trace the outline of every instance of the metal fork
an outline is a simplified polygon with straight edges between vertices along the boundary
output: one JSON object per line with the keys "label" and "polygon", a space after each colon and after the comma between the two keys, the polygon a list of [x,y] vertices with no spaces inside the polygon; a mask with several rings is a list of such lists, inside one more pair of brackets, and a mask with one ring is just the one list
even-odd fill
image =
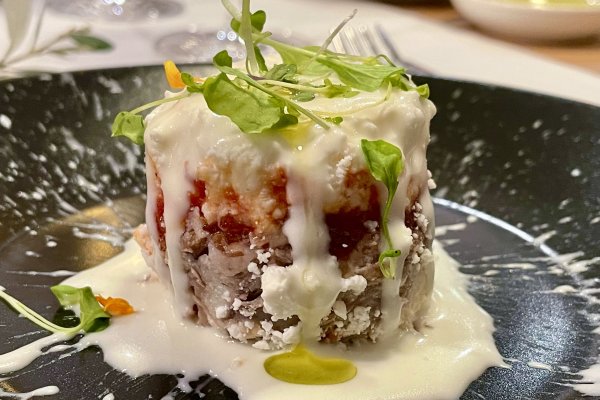
{"label": "metal fork", "polygon": [[406,68],[409,73],[421,75],[432,75],[427,70],[404,59],[395,48],[389,37],[385,32],[381,26],[377,25],[373,27],[363,26],[356,28],[347,25],[333,40],[332,45],[335,52],[343,52],[354,55],[369,56],[380,54],[387,54],[393,62]]}

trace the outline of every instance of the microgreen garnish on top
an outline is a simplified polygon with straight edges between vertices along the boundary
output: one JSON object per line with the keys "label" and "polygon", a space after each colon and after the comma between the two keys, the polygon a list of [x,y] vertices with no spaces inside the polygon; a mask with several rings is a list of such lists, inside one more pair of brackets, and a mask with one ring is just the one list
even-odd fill
{"label": "microgreen garnish on top", "polygon": [[[270,32],[263,30],[267,19],[265,11],[250,12],[250,0],[243,0],[241,11],[229,0],[222,0],[222,4],[232,17],[231,28],[238,33],[246,48],[245,69],[234,67],[228,53],[223,51],[215,55],[213,63],[219,73],[204,79],[196,78],[186,72],[182,73],[171,61],[165,62],[165,73],[170,86],[175,89],[184,89],[179,94],[141,106],[131,111],[124,111],[117,115],[112,127],[113,136],[124,136],[141,145],[145,128],[141,112],[167,102],[177,101],[196,93],[203,95],[208,106],[214,113],[228,117],[243,132],[253,134],[295,125],[305,121],[311,121],[326,130],[343,122],[341,117],[332,112],[311,110],[310,102],[318,97],[330,98],[355,96],[361,91],[373,92],[382,89],[386,90],[385,100],[392,88],[408,91],[417,91],[423,98],[430,94],[427,85],[415,86],[403,67],[396,66],[384,54],[366,57],[337,53],[327,49],[333,38],[354,15],[356,11],[348,17],[338,26],[321,46],[297,47],[273,39]],[[282,63],[268,66],[261,50],[264,46],[271,47],[281,56]]]}
{"label": "microgreen garnish on top", "polygon": [[68,308],[76,306],[79,310],[79,324],[72,327],[65,327],[57,325],[46,319],[15,298],[6,293],[4,290],[0,290],[0,298],[4,300],[16,311],[40,327],[53,333],[74,334],[82,332],[95,332],[103,330],[109,325],[109,321],[112,315],[123,315],[133,312],[133,308],[123,299],[114,299],[110,302],[111,308],[106,307],[95,297],[90,287],[78,288],[66,285],[58,285],[50,288],[62,307]]}
{"label": "microgreen garnish on top", "polygon": [[379,266],[385,278],[395,279],[395,258],[401,255],[401,251],[394,248],[390,235],[388,226],[390,209],[392,204],[392,201],[398,186],[398,179],[404,169],[404,164],[402,152],[397,146],[382,140],[370,141],[362,138],[361,143],[361,148],[368,167],[373,177],[384,184],[387,189],[387,199],[382,213],[381,224],[381,229],[388,248],[379,255]]}

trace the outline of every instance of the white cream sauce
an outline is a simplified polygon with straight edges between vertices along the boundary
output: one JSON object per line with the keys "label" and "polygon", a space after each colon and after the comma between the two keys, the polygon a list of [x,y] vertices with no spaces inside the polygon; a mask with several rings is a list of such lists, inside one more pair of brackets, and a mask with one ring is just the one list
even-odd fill
{"label": "white cream sauce", "polygon": [[[112,318],[110,327],[103,331],[86,335],[74,347],[81,349],[97,344],[102,348],[106,362],[116,369],[135,377],[145,374],[183,374],[187,383],[209,372],[237,391],[242,400],[279,400],[284,392],[287,400],[305,400],[310,398],[355,400],[394,399],[457,399],[468,385],[488,367],[504,365],[491,336],[494,330],[492,318],[481,309],[467,291],[467,278],[458,272],[457,265],[438,244],[434,244],[436,276],[431,307],[425,317],[423,332],[401,332],[377,344],[366,344],[346,350],[336,346],[313,344],[311,349],[321,355],[331,355],[352,360],[359,370],[356,378],[343,384],[324,386],[295,385],[277,381],[264,372],[263,361],[274,353],[257,350],[248,345],[229,341],[212,329],[198,326],[184,317],[174,308],[172,291],[150,273],[136,244],[129,241],[124,252],[100,266],[87,270],[67,279],[64,283],[75,286],[91,286],[96,294],[126,298],[137,309],[133,315]],[[42,349],[58,341],[55,334],[0,357],[1,372],[22,368],[42,353]]]}
{"label": "white cream sauce", "polygon": [[56,386],[45,386],[47,387],[42,387],[26,393],[21,393],[7,392],[1,389],[0,390],[0,397],[6,399],[28,400],[35,397],[48,396],[54,395],[59,393],[59,388]]}

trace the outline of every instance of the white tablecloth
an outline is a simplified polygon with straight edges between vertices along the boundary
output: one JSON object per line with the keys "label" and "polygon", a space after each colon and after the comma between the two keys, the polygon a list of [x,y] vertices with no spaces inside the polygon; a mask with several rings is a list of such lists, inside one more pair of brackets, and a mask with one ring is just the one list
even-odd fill
{"label": "white tablecloth", "polygon": [[[395,7],[368,1],[326,0],[252,0],[252,9],[262,8],[268,12],[267,29],[280,32],[286,31],[319,44],[337,24],[356,7],[359,11],[352,24],[357,25],[379,24],[386,30],[403,57],[420,65],[437,76],[501,85],[563,97],[600,106],[600,76],[526,52],[503,42],[490,39],[467,31],[433,22]],[[184,12],[177,16],[155,20],[134,22],[122,22],[88,21],[55,13],[47,9],[42,28],[42,39],[74,25],[90,24],[95,34],[107,39],[115,46],[112,51],[72,55],[65,57],[47,56],[20,64],[21,68],[39,68],[50,71],[63,71],[139,65],[160,64],[166,58],[155,50],[155,42],[165,34],[194,27],[200,31],[211,31],[227,27],[229,19],[218,0],[181,0],[185,6]],[[7,44],[5,24],[3,14],[0,18],[0,50]]]}

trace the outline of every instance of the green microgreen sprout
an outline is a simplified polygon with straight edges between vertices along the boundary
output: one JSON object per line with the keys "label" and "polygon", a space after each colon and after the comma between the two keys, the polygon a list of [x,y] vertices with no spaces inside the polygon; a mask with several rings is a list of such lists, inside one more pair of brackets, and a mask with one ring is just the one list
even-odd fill
{"label": "green microgreen sprout", "polygon": [[97,301],[90,287],[78,288],[66,285],[51,286],[51,290],[59,302],[61,306],[66,308],[75,306],[79,308],[79,324],[72,327],[63,327],[55,324],[49,321],[3,290],[0,290],[0,298],[7,302],[13,309],[35,324],[44,329],[53,333],[72,334],[76,334],[82,332],[95,332],[103,330],[108,326],[111,315],[104,311],[103,307]]}
{"label": "green microgreen sprout", "polygon": [[[243,42],[246,49],[246,71],[232,66],[232,59],[226,51],[219,52],[212,60],[220,74],[199,81],[186,72],[182,73],[173,65],[170,72],[176,71],[178,77],[174,78],[179,84],[173,88],[185,89],[180,94],[146,104],[131,111],[124,111],[117,115],[112,127],[113,136],[124,136],[138,144],[142,144],[145,127],[141,112],[167,102],[181,100],[193,93],[199,93],[203,95],[209,108],[217,114],[228,117],[245,133],[257,134],[300,123],[299,118],[309,119],[326,130],[342,122],[341,113],[331,113],[323,110],[315,111],[300,104],[310,102],[318,96],[329,98],[355,96],[361,91],[373,92],[383,87],[389,88],[384,99],[389,97],[390,89],[396,87],[402,90],[415,90],[424,98],[430,93],[427,86],[414,86],[404,68],[395,66],[385,54],[367,57],[336,53],[327,49],[335,36],[356,15],[356,10],[339,24],[320,47],[297,47],[274,40],[269,32],[263,31],[266,21],[266,13],[261,10],[251,13],[249,0],[243,0],[241,11],[229,0],[222,0],[222,4],[232,17],[231,26]],[[279,53],[283,62],[268,68],[259,46],[269,46]]]}
{"label": "green microgreen sprout", "polygon": [[382,213],[381,224],[381,228],[387,247],[387,249],[381,253],[378,260],[382,273],[385,278],[394,279],[396,267],[395,259],[401,255],[401,251],[394,248],[389,231],[389,214],[394,196],[398,186],[398,180],[404,169],[404,164],[402,152],[397,146],[383,140],[378,140],[370,141],[366,139],[361,139],[361,148],[367,165],[373,177],[384,184],[387,190],[387,198]]}

